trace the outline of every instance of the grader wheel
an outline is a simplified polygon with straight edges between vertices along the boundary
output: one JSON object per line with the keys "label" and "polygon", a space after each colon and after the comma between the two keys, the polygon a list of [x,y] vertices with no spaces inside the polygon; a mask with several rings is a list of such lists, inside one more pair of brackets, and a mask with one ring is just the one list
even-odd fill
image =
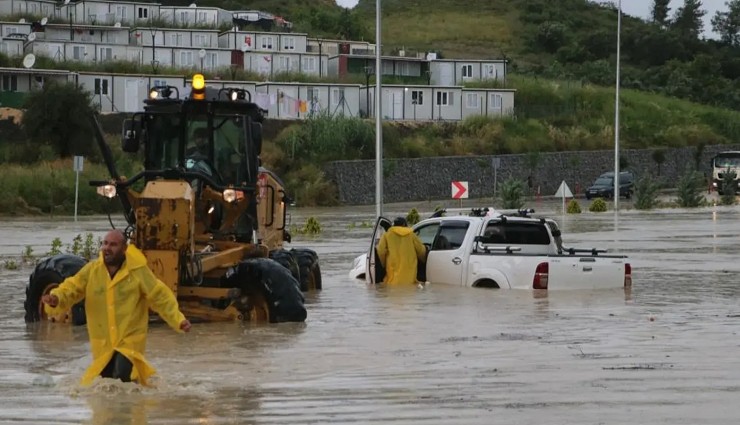
{"label": "grader wheel", "polygon": [[250,307],[248,313],[248,320],[253,323],[260,322],[271,322],[272,315],[271,314],[271,310],[267,301],[263,294],[258,294],[254,293],[256,294],[250,295]]}

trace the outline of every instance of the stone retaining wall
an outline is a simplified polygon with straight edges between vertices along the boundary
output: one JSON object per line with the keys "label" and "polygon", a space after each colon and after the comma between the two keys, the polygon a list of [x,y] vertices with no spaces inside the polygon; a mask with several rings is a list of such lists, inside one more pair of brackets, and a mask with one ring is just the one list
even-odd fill
{"label": "stone retaining wall", "polygon": [[[468,181],[469,198],[491,197],[494,193],[494,179],[499,183],[512,177],[526,182],[531,174],[534,195],[538,187],[543,196],[553,195],[564,179],[574,194],[582,193],[600,174],[614,169],[614,150],[540,153],[536,162],[531,154],[487,156],[443,157],[412,159],[384,159],[384,177],[383,194],[385,203],[446,199],[451,197],[451,181]],[[353,161],[339,161],[327,164],[325,170],[328,178],[336,182],[340,203],[350,205],[365,205],[375,203],[375,160],[357,160]],[[658,164],[651,158],[655,149],[636,150],[624,149],[619,154],[627,163],[626,169],[632,171],[638,180],[645,176],[652,176],[660,180],[665,187],[674,187],[676,182],[688,167],[693,168],[697,151],[696,147],[665,149],[665,159],[658,176]],[[705,147],[699,162],[699,171],[709,174],[710,160],[717,152],[729,150],[740,150],[740,145],[715,145]],[[500,165],[494,177],[493,158],[500,158]],[[537,165],[532,169],[533,161]]]}

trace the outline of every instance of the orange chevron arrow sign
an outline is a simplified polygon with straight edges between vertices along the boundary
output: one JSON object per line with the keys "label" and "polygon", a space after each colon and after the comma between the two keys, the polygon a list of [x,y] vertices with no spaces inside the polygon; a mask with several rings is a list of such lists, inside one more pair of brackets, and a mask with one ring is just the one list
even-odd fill
{"label": "orange chevron arrow sign", "polygon": [[451,187],[452,191],[452,199],[459,199],[468,198],[468,181],[453,181]]}

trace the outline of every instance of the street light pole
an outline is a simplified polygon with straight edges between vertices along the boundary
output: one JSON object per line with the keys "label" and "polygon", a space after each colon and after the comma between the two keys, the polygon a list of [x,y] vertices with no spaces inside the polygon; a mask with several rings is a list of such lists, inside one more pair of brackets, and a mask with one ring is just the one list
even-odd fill
{"label": "street light pole", "polygon": [[383,214],[383,167],[382,160],[383,156],[382,133],[382,123],[381,119],[382,115],[381,99],[382,89],[381,42],[381,0],[376,0],[376,64],[375,68],[376,82],[375,107],[376,141],[376,216],[379,217]]}
{"label": "street light pole", "polygon": [[615,143],[614,147],[615,151],[614,156],[614,190],[613,194],[614,202],[615,217],[618,216],[619,206],[620,185],[619,180],[620,167],[619,160],[619,147],[620,123],[619,119],[620,103],[620,72],[621,38],[621,27],[622,19],[621,0],[619,0],[618,5],[617,47],[616,64],[616,78],[615,101],[615,122],[614,127]]}

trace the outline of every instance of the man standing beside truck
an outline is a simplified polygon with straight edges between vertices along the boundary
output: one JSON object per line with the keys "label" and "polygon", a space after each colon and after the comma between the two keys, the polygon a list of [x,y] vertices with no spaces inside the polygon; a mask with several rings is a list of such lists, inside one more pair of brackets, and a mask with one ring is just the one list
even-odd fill
{"label": "man standing beside truck", "polygon": [[397,217],[391,227],[382,236],[377,247],[378,257],[386,272],[383,282],[387,284],[417,284],[417,267],[419,261],[424,262],[426,257],[426,249],[418,237],[408,225],[405,217]]}

